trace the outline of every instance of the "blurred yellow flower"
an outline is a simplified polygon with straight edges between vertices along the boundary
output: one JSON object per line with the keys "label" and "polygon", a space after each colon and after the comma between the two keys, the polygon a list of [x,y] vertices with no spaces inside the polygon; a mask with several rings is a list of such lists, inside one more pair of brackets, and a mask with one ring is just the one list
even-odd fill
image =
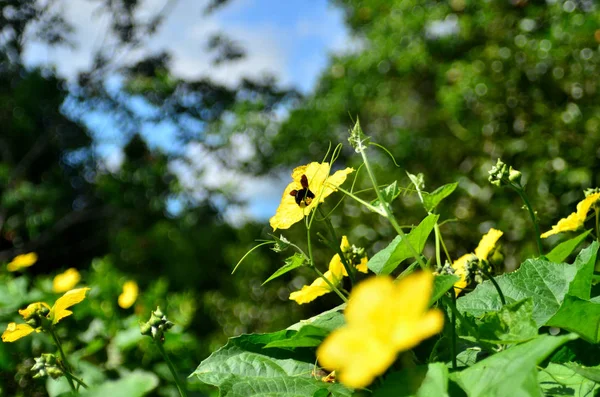
{"label": "blurred yellow flower", "polygon": [[499,238],[503,235],[502,231],[492,228],[483,236],[473,254],[465,254],[452,263],[452,267],[454,270],[454,274],[460,277],[461,279],[454,284],[454,289],[457,296],[467,287],[467,266],[469,262],[476,260],[487,260],[489,255],[494,249]]}
{"label": "blurred yellow flower", "polygon": [[[289,299],[295,301],[299,304],[309,303],[319,297],[333,291],[326,281],[322,277],[318,277],[309,285],[303,286],[301,290],[297,291],[291,293]],[[323,274],[333,286],[337,286],[343,278],[348,276],[348,275],[339,254],[335,254],[332,258],[329,264],[329,270]],[[340,247],[345,256],[348,252],[347,258],[352,264],[352,248],[348,241],[347,237],[343,235]],[[359,263],[355,265],[357,270],[364,273],[368,272],[367,264],[368,260],[367,256],[362,256]]]}
{"label": "blurred yellow flower", "polygon": [[[56,300],[55,304],[51,307],[47,304],[43,302],[38,302],[30,304],[25,309],[19,310],[19,314],[29,323],[23,324],[17,324],[13,322],[9,323],[1,337],[4,342],[13,342],[23,337],[28,335],[34,331],[39,332],[43,331],[43,321],[38,321],[43,318],[50,321],[50,325],[54,325],[64,318],[72,314],[72,311],[66,309],[84,300],[87,292],[91,288],[80,288],[68,291],[63,296]],[[30,325],[31,323],[39,325],[36,326]]]}
{"label": "blurred yellow flower", "polygon": [[541,234],[541,238],[546,238],[552,235],[567,231],[575,231],[583,226],[589,210],[600,198],[600,193],[594,193],[589,195],[583,200],[578,203],[576,208],[577,210],[565,218],[561,219],[557,224],[553,226],[551,230]]}
{"label": "blurred yellow flower", "polygon": [[76,286],[81,279],[80,273],[74,268],[69,268],[64,272],[55,276],[53,280],[53,292],[57,293],[61,293],[69,290]]}
{"label": "blurred yellow flower", "polygon": [[125,282],[122,288],[122,292],[118,298],[118,304],[121,308],[126,309],[130,308],[135,302],[138,296],[139,290],[138,286],[136,282],[132,280]]}
{"label": "blurred yellow flower", "polygon": [[11,262],[7,264],[7,270],[10,272],[14,272],[31,266],[37,262],[38,258],[37,254],[34,252],[29,253],[16,256]]}
{"label": "blurred yellow flower", "polygon": [[347,175],[355,170],[352,168],[336,171],[333,175],[329,175],[330,167],[328,163],[323,163],[313,162],[307,165],[296,167],[291,174],[293,181],[284,190],[280,204],[275,214],[270,220],[270,224],[273,230],[280,229],[286,229],[297,222],[301,220],[307,215],[321,202],[328,196],[334,192],[346,179]]}
{"label": "blurred yellow flower", "polygon": [[424,271],[411,274],[395,284],[390,277],[373,277],[361,283],[352,291],[345,312],[346,325],[332,332],[317,349],[317,357],[321,365],[325,368],[336,371],[336,378],[349,387],[358,388],[366,387],[378,376],[384,373],[395,360],[398,353],[415,347],[422,341],[440,332],[443,328],[444,316],[439,309],[428,309],[429,302],[433,286],[433,274]]}

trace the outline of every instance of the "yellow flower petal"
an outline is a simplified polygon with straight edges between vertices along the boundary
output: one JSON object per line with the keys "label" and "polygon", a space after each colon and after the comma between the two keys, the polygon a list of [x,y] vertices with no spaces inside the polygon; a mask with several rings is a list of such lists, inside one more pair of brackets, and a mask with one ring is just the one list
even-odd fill
{"label": "yellow flower petal", "polygon": [[33,252],[29,253],[16,256],[11,262],[7,264],[7,271],[12,272],[31,266],[37,262],[38,258],[37,254]]}
{"label": "yellow flower petal", "polygon": [[87,292],[91,288],[80,288],[78,289],[74,289],[67,292],[55,302],[49,313],[48,318],[52,320],[52,324],[56,324],[58,322],[62,319],[72,314],[72,312],[66,309],[84,300]]}
{"label": "yellow flower petal", "polygon": [[49,310],[51,309],[49,305],[43,302],[37,302],[29,304],[25,309],[23,309],[18,311],[21,316],[27,321],[42,310],[42,308],[45,308]]}
{"label": "yellow flower petal", "polygon": [[542,234],[540,238],[546,238],[552,235],[567,231],[573,231],[577,230],[583,226],[589,210],[600,198],[600,193],[593,193],[577,204],[577,211],[562,219],[548,231]]}
{"label": "yellow flower petal", "polygon": [[454,284],[454,292],[457,297],[467,286],[467,279],[466,281],[467,271],[466,266],[469,260],[475,257],[473,254],[465,254],[455,261],[453,262],[452,267],[454,270],[454,274],[461,278]]}
{"label": "yellow flower petal", "polygon": [[[307,165],[297,167],[293,170],[292,175],[293,182],[288,185],[284,190],[280,204],[275,214],[270,220],[270,224],[273,230],[280,229],[286,229],[303,219],[307,215],[321,202],[332,193],[344,182],[348,174],[354,171],[351,167],[338,171],[330,176],[329,174],[330,168],[328,163],[320,163],[314,162]],[[290,194],[293,190],[299,191],[303,189],[301,183],[301,179],[304,174],[307,177],[309,189],[316,197],[307,205],[298,205],[294,196]]]}
{"label": "yellow flower petal", "polygon": [[425,339],[441,331],[443,324],[443,314],[438,309],[427,310],[433,285],[433,274],[426,272],[420,272],[409,275],[395,284],[390,277],[373,277],[359,284],[352,292],[345,311],[346,325],[331,333],[317,350],[317,357],[322,366],[331,370],[335,370],[341,382],[351,387],[360,388],[368,386],[376,376],[383,374],[394,361],[398,352],[412,348]]}
{"label": "yellow flower petal", "polygon": [[492,228],[491,228],[486,235],[483,236],[479,244],[475,250],[475,254],[479,259],[483,260],[487,260],[489,254],[494,248],[499,238],[503,235],[502,231]]}
{"label": "yellow flower petal", "polygon": [[74,268],[69,268],[64,272],[56,276],[53,280],[53,291],[56,293],[61,293],[73,289],[81,279],[80,273]]}
{"label": "yellow flower petal", "polygon": [[343,235],[342,238],[340,246],[341,251],[344,253],[350,250],[351,246],[348,240],[347,236]]}
{"label": "yellow flower petal", "polygon": [[3,342],[13,342],[26,336],[33,332],[36,329],[27,324],[17,324],[12,322],[8,324],[6,329],[3,333],[1,337]]}
{"label": "yellow flower petal", "polygon": [[139,290],[137,283],[134,281],[127,281],[123,286],[123,290],[118,299],[118,304],[121,308],[126,309],[130,308],[135,302],[138,296]]}
{"label": "yellow flower petal", "polygon": [[337,377],[344,384],[353,388],[362,388],[372,383],[376,376],[383,374],[388,367],[394,362],[397,354],[392,347],[375,338],[370,338],[359,329],[353,329],[349,327],[343,327],[332,332],[319,347],[317,351],[317,357],[321,365],[325,368],[331,369],[335,368]]}
{"label": "yellow flower petal", "polygon": [[[313,281],[312,284],[303,286],[301,290],[297,291],[291,293],[289,299],[295,301],[299,304],[309,303],[319,297],[328,293],[332,291],[331,287],[327,283],[322,277],[319,277]],[[342,278],[335,275],[330,271],[328,271],[323,274],[333,285],[337,285]]]}
{"label": "yellow flower petal", "polygon": [[357,265],[356,268],[359,272],[366,273],[364,274],[368,273],[368,265],[367,267],[368,261],[368,257],[364,256],[366,257],[362,257],[361,260],[360,264]]}

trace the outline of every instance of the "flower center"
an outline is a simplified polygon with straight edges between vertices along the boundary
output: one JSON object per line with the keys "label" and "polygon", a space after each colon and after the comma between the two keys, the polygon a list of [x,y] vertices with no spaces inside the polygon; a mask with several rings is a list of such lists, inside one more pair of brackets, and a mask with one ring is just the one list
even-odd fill
{"label": "flower center", "polygon": [[315,197],[314,193],[309,189],[308,182],[306,175],[302,175],[301,180],[302,189],[298,190],[291,190],[290,195],[294,197],[296,202],[298,206],[303,207],[310,205],[312,201]]}

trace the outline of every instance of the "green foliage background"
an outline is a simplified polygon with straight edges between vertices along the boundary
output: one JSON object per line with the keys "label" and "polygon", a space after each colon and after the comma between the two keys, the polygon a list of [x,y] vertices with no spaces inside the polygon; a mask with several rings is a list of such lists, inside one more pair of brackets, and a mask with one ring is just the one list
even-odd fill
{"label": "green foliage background", "polygon": [[[15,31],[0,49],[0,261],[8,262],[16,253],[38,251],[41,260],[28,272],[26,289],[13,289],[0,300],[0,326],[14,319],[16,305],[50,293],[32,280],[36,276],[45,282],[60,270],[74,266],[84,273],[85,284],[96,285],[106,302],[118,295],[118,285],[128,278],[138,280],[144,294],[136,314],[143,319],[158,302],[174,313],[189,311],[180,333],[185,341],[176,349],[186,374],[228,337],[245,332],[278,330],[334,304],[335,296],[303,308],[287,301],[288,294],[309,279],[287,275],[262,287],[262,283],[284,260],[267,249],[255,252],[235,276],[229,274],[237,260],[260,238],[270,232],[268,225],[251,223],[235,229],[225,223],[212,201],[196,199],[172,174],[168,163],[185,157],[149,149],[139,134],[143,127],[167,121],[177,126],[182,143],[201,142],[221,159],[224,166],[258,175],[290,171],[294,166],[321,159],[330,142],[345,142],[353,119],[359,117],[366,133],[390,151],[401,168],[384,152],[372,147],[371,155],[381,182],[409,185],[404,171],[424,173],[427,191],[458,180],[460,188],[440,206],[443,217],[457,220],[441,227],[450,251],[456,257],[471,250],[490,225],[505,231],[504,246],[507,267],[514,267],[536,251],[528,216],[511,192],[492,188],[485,179],[498,156],[521,171],[544,230],[571,211],[585,188],[599,186],[600,100],[599,9],[592,1],[416,1],[408,0],[332,1],[332,5],[343,9],[351,36],[348,53],[332,56],[314,91],[305,97],[278,86],[274,79],[246,80],[233,90],[208,80],[188,81],[171,75],[168,53],[156,54],[133,65],[112,65],[110,54],[100,50],[91,69],[81,73],[77,84],[68,85],[48,68],[26,69],[21,58],[27,28],[37,21],[40,36],[53,45],[62,45],[72,33],[58,11],[41,7],[35,0],[11,0],[0,4],[1,27]],[[104,169],[93,153],[93,136],[81,115],[93,111],[110,113],[128,141],[122,168],[114,173]],[[346,201],[331,221],[356,244],[367,247],[371,255],[391,240],[394,234],[383,220]],[[137,20],[138,1],[105,1],[120,48],[136,44],[141,37],[150,37],[161,19]],[[29,357],[28,345],[0,344],[1,387],[6,394],[45,392],[20,369]],[[403,224],[416,224],[425,216],[414,195],[405,194],[394,208]],[[256,152],[253,162],[235,162],[230,139],[241,132],[250,139]],[[244,53],[224,37],[213,41],[216,62],[226,62]],[[72,333],[91,332],[92,317],[107,320],[114,312],[95,311],[90,298],[90,312]],[[127,102],[137,97],[159,111],[150,116],[132,111]],[[175,216],[167,211],[167,202],[175,196],[186,203],[183,211]],[[108,90],[106,80],[117,74],[124,78],[121,92]],[[107,331],[105,342],[91,361],[101,362],[114,335]],[[234,191],[210,191],[208,195],[235,204]],[[350,148],[346,147],[339,162],[358,166]],[[325,265],[333,253],[319,245],[317,259]],[[133,351],[121,364],[133,368],[139,359]],[[280,123],[276,113],[282,109],[290,110],[288,119]],[[298,227],[285,234],[292,239],[304,234]],[[187,119],[203,124],[201,131],[191,129]],[[7,286],[23,282],[4,274]],[[73,349],[83,348],[88,342],[79,337]],[[127,321],[129,313],[118,312],[119,321]],[[8,6],[20,10],[7,19]],[[368,186],[359,175],[358,188]],[[152,370],[152,358],[143,367]]]}

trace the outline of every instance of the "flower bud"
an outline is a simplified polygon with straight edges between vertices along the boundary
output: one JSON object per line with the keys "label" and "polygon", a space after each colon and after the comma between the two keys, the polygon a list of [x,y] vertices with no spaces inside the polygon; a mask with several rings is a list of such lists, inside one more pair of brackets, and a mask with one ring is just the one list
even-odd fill
{"label": "flower bud", "polygon": [[164,333],[168,330],[174,326],[174,323],[170,322],[160,309],[158,306],[155,311],[151,312],[151,316],[147,323],[140,323],[140,331],[142,335],[146,335],[151,337],[157,341],[164,342]]}
{"label": "flower bud", "polygon": [[51,378],[56,379],[64,375],[64,373],[55,355],[48,353],[43,353],[40,357],[34,358],[35,363],[30,370],[36,373],[32,378],[42,378],[48,376],[53,377]]}

